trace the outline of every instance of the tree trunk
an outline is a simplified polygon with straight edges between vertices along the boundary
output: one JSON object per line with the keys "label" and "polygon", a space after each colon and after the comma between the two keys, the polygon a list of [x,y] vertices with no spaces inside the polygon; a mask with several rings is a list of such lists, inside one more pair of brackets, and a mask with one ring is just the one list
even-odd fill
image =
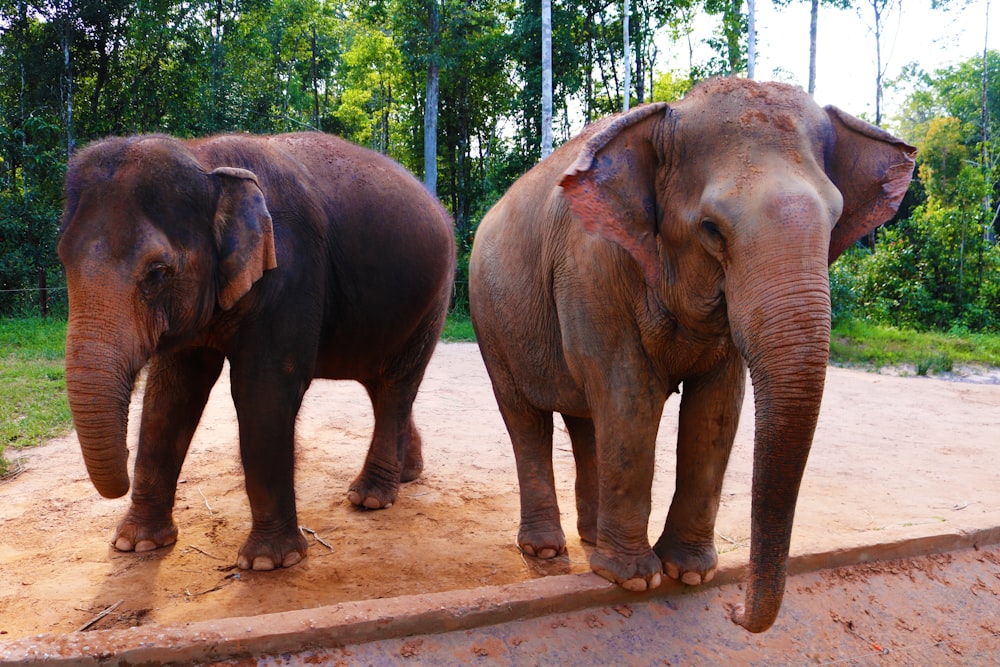
{"label": "tree trunk", "polygon": [[643,104],[645,99],[645,40],[642,32],[638,31],[635,42],[635,88],[637,104]]}
{"label": "tree trunk", "polygon": [[541,5],[542,59],[542,98],[541,159],[547,157],[552,151],[553,142],[552,127],[553,104],[552,99],[552,36],[551,13],[551,0],[542,0]]}
{"label": "tree trunk", "polygon": [[311,50],[311,72],[313,95],[313,120],[312,124],[314,129],[321,130],[320,124],[319,103],[317,48],[317,39],[318,39],[316,27],[312,25]]}
{"label": "tree trunk", "polygon": [[424,117],[424,184],[432,194],[436,194],[437,186],[437,138],[439,83],[439,54],[440,18],[437,0],[430,0],[428,7],[429,13],[429,43],[431,47],[428,56],[428,61]]}
{"label": "tree trunk", "polygon": [[747,0],[748,12],[747,58],[747,77],[752,80],[755,76],[756,44],[755,7],[755,0]]}
{"label": "tree trunk", "polygon": [[585,124],[589,124],[592,120],[594,95],[592,74],[594,65],[594,44],[593,25],[594,17],[593,13],[588,13],[585,24],[586,34],[586,46],[585,50],[586,56],[585,65],[586,63],[585,72],[588,74],[585,77]]}
{"label": "tree trunk", "polygon": [[988,25],[990,5],[990,0],[985,2],[983,63],[981,109],[981,160],[980,167],[984,176],[984,180],[987,184],[986,192],[983,201],[983,215],[984,239],[987,243],[992,244],[994,231],[990,217],[992,210],[992,196],[993,190],[988,177],[992,170],[988,148],[989,137],[988,88],[989,81],[988,64],[989,43],[988,34]]}
{"label": "tree trunk", "polygon": [[879,0],[872,0],[875,22],[874,29],[876,52],[876,84],[875,107],[875,125],[881,128],[882,79],[883,73],[881,55],[881,14],[879,4]]}
{"label": "tree trunk", "polygon": [[65,112],[67,152],[67,157],[72,157],[75,147],[73,108],[73,80],[70,53],[70,38],[71,21],[68,13],[63,18],[62,42],[64,78]]}
{"label": "tree trunk", "polygon": [[817,33],[819,0],[811,0],[810,25],[810,38],[809,69],[808,92],[811,96],[815,94],[816,72],[817,46]]}
{"label": "tree trunk", "polygon": [[623,18],[624,70],[623,99],[623,110],[627,111],[630,107],[631,76],[630,49],[629,21],[630,7],[629,0],[624,0]]}

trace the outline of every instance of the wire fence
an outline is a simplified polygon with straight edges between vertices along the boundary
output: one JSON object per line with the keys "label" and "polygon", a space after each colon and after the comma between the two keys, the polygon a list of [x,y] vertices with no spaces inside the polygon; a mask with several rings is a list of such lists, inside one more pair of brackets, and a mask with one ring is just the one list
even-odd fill
{"label": "wire fence", "polygon": [[[42,288],[35,287],[27,288],[0,288],[0,317],[22,317],[65,313],[67,308],[65,285]],[[457,315],[468,316],[469,304],[468,281],[460,280],[455,282],[452,293],[450,312]]]}
{"label": "wire fence", "polygon": [[65,286],[44,287],[0,288],[0,317],[45,317],[51,315],[63,315],[68,312],[68,305]]}

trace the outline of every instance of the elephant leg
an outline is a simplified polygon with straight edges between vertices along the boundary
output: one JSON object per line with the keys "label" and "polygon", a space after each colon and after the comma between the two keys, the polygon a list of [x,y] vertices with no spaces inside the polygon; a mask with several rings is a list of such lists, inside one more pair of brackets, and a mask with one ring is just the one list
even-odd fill
{"label": "elephant leg", "polygon": [[684,381],[680,408],[675,491],[662,534],[653,548],[663,562],[663,570],[669,577],[694,586],[712,579],[718,563],[714,532],[724,476],[738,423],[745,385],[745,369],[735,352],[717,373],[701,378]]}
{"label": "elephant leg", "polygon": [[597,540],[597,526],[599,502],[599,484],[594,425],[592,419],[575,417],[564,414],[562,416],[571,440],[576,467],[575,492],[578,518],[577,525],[580,537],[584,542],[595,544]]}
{"label": "elephant leg", "polygon": [[642,591],[658,587],[661,582],[661,562],[650,546],[647,533],[651,502],[651,490],[655,460],[655,444],[662,404],[637,395],[613,398],[600,396],[593,404],[598,406],[594,415],[599,477],[599,504],[596,547],[590,558],[591,568],[599,575],[629,590]]}
{"label": "elephant leg", "polygon": [[154,356],[148,369],[130,509],[116,530],[113,543],[116,550],[142,552],[173,544],[177,537],[177,529],[172,517],[176,488],[180,470],[211,390],[219,376],[225,359],[221,353],[202,348]]}
{"label": "elephant leg", "polygon": [[[526,554],[548,560],[566,552],[566,539],[561,524],[553,470],[553,412],[540,409],[531,404],[520,390],[503,354],[499,353],[489,336],[477,328],[481,353],[485,361],[499,409],[512,443],[519,485],[520,513],[520,525],[517,540],[518,547]],[[480,320],[485,319],[489,313],[484,313]]]}
{"label": "elephant leg", "polygon": [[[268,570],[295,565],[306,556],[307,543],[298,526],[294,485],[294,427],[301,400],[309,384],[309,377],[302,373],[290,373],[285,369],[262,373],[259,359],[251,359],[245,363],[233,362],[232,391],[239,422],[241,456],[252,517],[251,532],[238,554],[237,564],[241,569]],[[298,367],[312,367],[305,364]]]}
{"label": "elephant leg", "polygon": [[349,487],[348,498],[352,504],[370,509],[390,508],[396,500],[401,482],[411,481],[419,476],[423,468],[421,439],[412,417],[412,407],[422,371],[415,380],[400,383],[383,380],[364,383],[373,404],[375,422],[373,436],[363,468]]}
{"label": "elephant leg", "polygon": [[519,484],[520,506],[520,525],[517,541],[524,553],[544,559],[553,558],[566,552],[566,539],[561,524],[555,486],[552,457],[553,413],[537,409],[520,400],[515,402],[500,400],[498,404],[512,442]]}

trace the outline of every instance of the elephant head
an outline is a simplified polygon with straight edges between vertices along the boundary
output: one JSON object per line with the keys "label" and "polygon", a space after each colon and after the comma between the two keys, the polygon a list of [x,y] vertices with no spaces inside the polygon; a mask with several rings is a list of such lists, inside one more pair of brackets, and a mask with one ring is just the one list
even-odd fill
{"label": "elephant head", "polygon": [[97,490],[105,497],[119,497],[128,491],[126,432],[131,389],[139,371],[158,348],[191,338],[218,312],[231,309],[276,262],[271,219],[257,177],[247,170],[227,167],[208,169],[181,142],[167,137],[151,136],[108,140],[91,145],[71,159],[66,180],[66,204],[58,251],[66,271],[70,309],[66,349],[66,376],[69,401],[89,475]]}
{"label": "elephant head", "polygon": [[916,149],[834,107],[819,108],[803,91],[789,86],[720,78],[702,84],[679,103],[641,106],[590,132],[575,162],[561,177],[562,193],[576,219],[590,232],[618,244],[641,267],[651,298],[685,330],[710,335],[714,331],[728,332],[751,373],[756,409],[750,568],[746,602],[734,611],[733,620],[753,632],[764,631],[774,623],[783,596],[792,523],[797,495],[819,413],[828,358],[831,314],[828,265],[858,238],[893,216],[908,186]]}

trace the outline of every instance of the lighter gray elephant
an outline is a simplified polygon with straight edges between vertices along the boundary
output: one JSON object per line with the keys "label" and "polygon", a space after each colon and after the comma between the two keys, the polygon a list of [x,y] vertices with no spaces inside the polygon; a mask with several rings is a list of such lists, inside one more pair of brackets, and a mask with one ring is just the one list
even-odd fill
{"label": "lighter gray elephant", "polygon": [[[798,87],[733,79],[706,81],[676,104],[651,104],[594,123],[518,180],[482,220],[469,263],[472,321],[515,452],[521,495],[520,547],[529,554],[551,558],[567,548],[556,500],[551,455],[554,411],[563,414],[577,462],[576,496],[581,539],[596,545],[591,557],[593,571],[631,590],[658,586],[662,573],[692,585],[711,579],[718,564],[713,533],[722,484],[742,405],[747,368],[753,384],[756,410],[750,572],[745,605],[734,611],[734,620],[755,633],[771,627],[780,608],[796,498],[819,413],[828,359],[831,311],[828,264],[861,236],[893,216],[910,182],[915,149],[834,107],[820,108]],[[676,485],[663,533],[652,548],[647,538],[657,430],[666,398],[681,392]]]}

